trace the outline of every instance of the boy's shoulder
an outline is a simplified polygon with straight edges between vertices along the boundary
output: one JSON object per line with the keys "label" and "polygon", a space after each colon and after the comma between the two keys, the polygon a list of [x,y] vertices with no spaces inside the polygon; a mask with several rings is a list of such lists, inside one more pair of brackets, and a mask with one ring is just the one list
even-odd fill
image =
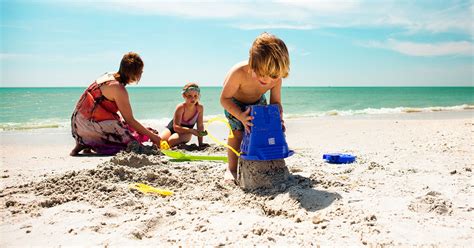
{"label": "boy's shoulder", "polygon": [[248,61],[241,61],[233,66],[230,70],[230,74],[233,75],[240,75],[245,74],[248,70]]}
{"label": "boy's shoulder", "polygon": [[244,81],[245,81],[248,76],[249,69],[248,68],[248,63],[247,61],[243,61],[234,65],[230,70],[227,76],[227,80],[235,83],[236,82],[240,83]]}

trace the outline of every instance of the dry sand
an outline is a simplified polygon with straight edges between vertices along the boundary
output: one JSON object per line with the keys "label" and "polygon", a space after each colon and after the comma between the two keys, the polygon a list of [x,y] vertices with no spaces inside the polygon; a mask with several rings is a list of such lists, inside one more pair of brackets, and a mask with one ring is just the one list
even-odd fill
{"label": "dry sand", "polygon": [[[110,246],[130,246],[225,245],[240,246],[259,245],[300,246],[333,245],[396,245],[473,246],[473,221],[472,182],[474,131],[473,111],[462,112],[414,113],[399,115],[352,117],[334,117],[311,119],[287,120],[287,141],[296,154],[285,160],[290,172],[289,180],[278,187],[262,190],[244,191],[234,186],[222,184],[226,164],[215,162],[174,162],[160,155],[148,155],[124,152],[112,157],[68,157],[73,142],[66,131],[54,131],[7,132],[1,133],[0,208],[0,243],[1,247],[34,245],[43,246],[97,245]],[[321,158],[325,152],[349,152],[358,156],[356,163],[343,165],[326,164]],[[139,182],[174,191],[174,196],[145,195],[129,187],[129,183]],[[225,155],[225,150],[214,145],[203,151],[192,151],[197,154]]]}

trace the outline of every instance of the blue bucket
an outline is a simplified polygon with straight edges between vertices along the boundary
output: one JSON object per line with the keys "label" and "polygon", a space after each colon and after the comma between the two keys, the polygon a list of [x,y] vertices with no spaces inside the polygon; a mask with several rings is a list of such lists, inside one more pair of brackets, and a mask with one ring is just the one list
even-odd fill
{"label": "blue bucket", "polygon": [[254,105],[250,106],[251,110],[249,114],[253,117],[251,130],[249,133],[245,132],[241,145],[241,157],[247,160],[273,160],[286,158],[294,154],[293,150],[289,150],[282,127],[280,113],[278,105],[273,104],[271,105]]}

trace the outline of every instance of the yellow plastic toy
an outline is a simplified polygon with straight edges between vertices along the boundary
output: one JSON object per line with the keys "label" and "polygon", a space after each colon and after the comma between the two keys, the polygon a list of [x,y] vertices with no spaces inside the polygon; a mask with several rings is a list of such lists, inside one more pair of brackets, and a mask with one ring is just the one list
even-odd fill
{"label": "yellow plastic toy", "polygon": [[165,196],[169,196],[173,195],[173,192],[168,190],[161,189],[155,188],[151,186],[141,183],[134,183],[129,185],[129,188],[134,189],[136,189],[141,192],[146,194],[147,193],[152,193],[159,194]]}
{"label": "yellow plastic toy", "polygon": [[160,150],[166,150],[170,149],[170,147],[167,141],[162,140],[160,143]]}
{"label": "yellow plastic toy", "polygon": [[[227,119],[220,117],[216,117],[211,119],[206,122],[206,130],[209,130],[208,127],[210,123],[217,121],[225,123],[229,129],[229,133],[228,138],[234,138],[234,136],[230,125]],[[215,137],[208,131],[208,136],[215,142],[227,148],[228,148],[238,156],[242,155],[241,154],[241,153],[237,151],[232,147],[225,143],[219,140]]]}

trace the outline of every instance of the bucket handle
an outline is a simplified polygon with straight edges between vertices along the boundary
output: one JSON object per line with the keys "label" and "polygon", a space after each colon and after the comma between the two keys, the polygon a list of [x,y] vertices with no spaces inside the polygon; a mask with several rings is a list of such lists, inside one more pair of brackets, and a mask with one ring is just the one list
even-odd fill
{"label": "bucket handle", "polygon": [[220,117],[214,117],[206,122],[205,128],[208,132],[208,136],[215,142],[229,149],[233,152],[239,157],[241,154],[241,153],[237,151],[232,147],[225,143],[221,141],[211,134],[208,127],[210,123],[217,121],[225,123],[229,129],[229,133],[228,138],[234,138],[234,133],[233,135],[232,129],[227,119]]}

